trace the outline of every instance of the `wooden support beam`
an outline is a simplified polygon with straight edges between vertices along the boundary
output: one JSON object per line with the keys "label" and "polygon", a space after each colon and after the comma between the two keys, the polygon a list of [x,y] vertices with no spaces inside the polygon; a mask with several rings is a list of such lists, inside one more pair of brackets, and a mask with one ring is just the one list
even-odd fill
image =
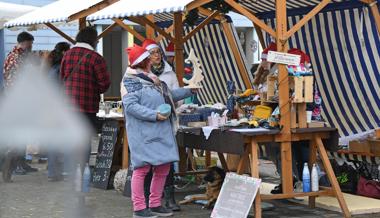
{"label": "wooden support beam", "polygon": [[79,18],[79,30],[81,30],[85,28],[86,26],[86,17],[81,17],[83,18]]}
{"label": "wooden support beam", "polygon": [[175,39],[173,39],[170,35],[170,37],[173,43],[174,41],[175,47],[175,69],[180,87],[183,87],[184,65],[184,45],[182,41],[184,33],[183,26],[182,14],[178,12],[177,12],[175,13],[174,14],[174,31]]}
{"label": "wooden support beam", "polygon": [[115,19],[117,18],[113,19],[113,21],[123,28],[125,30],[132,34],[132,35],[141,41],[144,41],[145,39],[145,37],[140,34],[135,30],[131,27],[124,23],[121,19]]}
{"label": "wooden support beam", "polygon": [[70,16],[69,15],[68,22],[82,18],[101,10],[116,2],[120,1],[118,0],[104,0],[90,7],[89,8],[76,13]]}
{"label": "wooden support beam", "polygon": [[[207,17],[213,14],[213,11],[209,10],[210,9],[206,9],[203,7],[199,7],[198,9],[199,13]],[[222,20],[224,18],[220,15],[217,15],[214,19],[218,20]]]}
{"label": "wooden support beam", "polygon": [[320,137],[315,137],[315,139],[314,140],[317,146],[319,153],[321,159],[324,165],[326,173],[328,177],[331,184],[332,189],[340,205],[340,206],[345,218],[347,218],[351,217],[351,215],[344,198],[342,193],[338,182],[332,167],[326,151],[324,147],[323,143]]}
{"label": "wooden support beam", "polygon": [[225,0],[226,4],[227,3],[236,10],[240,13],[245,16],[258,26],[263,30],[274,37],[276,37],[276,33],[272,28],[267,25],[253,14],[253,13],[233,0]]}
{"label": "wooden support beam", "polygon": [[[250,151],[251,157],[251,164],[250,162],[251,170],[251,176],[254,178],[259,178],[259,169],[258,150],[258,145],[256,141],[252,138],[251,141]],[[262,214],[261,207],[261,201],[260,190],[258,190],[256,195],[254,203],[255,213],[255,218],[261,218]]]}
{"label": "wooden support beam", "polygon": [[206,25],[210,23],[217,15],[219,15],[220,12],[218,11],[214,11],[213,13],[200,23],[197,27],[192,30],[184,37],[183,42],[184,43],[194,35],[201,29]]}
{"label": "wooden support beam", "polygon": [[[155,35],[155,32],[153,27],[147,24],[145,25],[146,31],[146,37],[150,39],[154,39]],[[154,24],[154,16],[152,15],[146,15],[145,18],[147,20]]]}
{"label": "wooden support beam", "polygon": [[189,11],[190,11],[194,9],[198,8],[204,5],[213,1],[214,0],[195,0],[193,1],[186,6],[186,10]]}
{"label": "wooden support beam", "polygon": [[266,48],[266,45],[262,30],[259,26],[254,23],[253,24],[259,39],[259,41],[261,45],[263,50]]}
{"label": "wooden support beam", "polygon": [[71,43],[74,44],[76,43],[76,41],[66,34],[53,25],[54,24],[49,23],[45,23],[45,25],[54,31],[67,40]]}
{"label": "wooden support beam", "polygon": [[247,89],[252,87],[249,77],[249,74],[244,62],[239,51],[238,46],[236,42],[232,31],[229,24],[228,24],[226,19],[223,19],[221,22],[223,30],[233,53],[233,55],[235,59],[238,66],[238,69],[243,80],[244,84]]}
{"label": "wooden support beam", "polygon": [[317,14],[328,4],[332,1],[330,0],[324,0],[321,2],[312,10],[306,15],[295,25],[289,30],[281,40],[289,39],[292,35],[300,29],[310,20]]}
{"label": "wooden support beam", "polygon": [[[141,25],[147,25],[151,27],[156,31],[162,35],[167,39],[173,42],[176,40],[169,34],[166,31],[159,27],[155,24],[146,18],[144,17],[129,17],[128,19],[133,22],[137,23]],[[181,16],[181,24],[182,22],[182,14]],[[154,37],[151,38],[154,39]]]}
{"label": "wooden support beam", "polygon": [[[165,30],[165,31],[167,34],[171,34],[173,32],[174,28],[174,24],[172,25]],[[154,39],[158,44],[164,37],[165,39],[164,35],[161,34]]]}
{"label": "wooden support beam", "polygon": [[105,36],[107,34],[113,29],[117,26],[119,25],[115,22],[115,23],[112,24],[107,27],[104,31],[99,34],[97,38],[98,40]]}
{"label": "wooden support beam", "polygon": [[289,194],[275,194],[271,195],[269,194],[265,194],[261,195],[262,200],[269,200],[286,199],[298,197],[306,197],[304,196],[314,197],[314,199],[318,196],[333,196],[333,194],[331,190],[320,190],[322,191],[314,192],[310,192],[304,193],[304,192]]}

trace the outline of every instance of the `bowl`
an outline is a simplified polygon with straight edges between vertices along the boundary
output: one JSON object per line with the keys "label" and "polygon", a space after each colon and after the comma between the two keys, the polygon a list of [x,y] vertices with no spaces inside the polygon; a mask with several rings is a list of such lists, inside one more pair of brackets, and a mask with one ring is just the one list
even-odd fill
{"label": "bowl", "polygon": [[160,114],[166,117],[168,117],[171,113],[171,106],[168,104],[161,104],[157,109]]}

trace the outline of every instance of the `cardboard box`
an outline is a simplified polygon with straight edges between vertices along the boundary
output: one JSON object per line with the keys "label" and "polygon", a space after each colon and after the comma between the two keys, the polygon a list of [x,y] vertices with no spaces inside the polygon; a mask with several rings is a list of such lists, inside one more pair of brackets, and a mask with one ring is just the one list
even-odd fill
{"label": "cardboard box", "polygon": [[376,155],[380,155],[380,140],[369,140],[370,148],[372,154]]}
{"label": "cardboard box", "polygon": [[369,141],[367,140],[362,141],[354,140],[349,142],[349,149],[351,152],[366,153],[371,153],[371,147]]}

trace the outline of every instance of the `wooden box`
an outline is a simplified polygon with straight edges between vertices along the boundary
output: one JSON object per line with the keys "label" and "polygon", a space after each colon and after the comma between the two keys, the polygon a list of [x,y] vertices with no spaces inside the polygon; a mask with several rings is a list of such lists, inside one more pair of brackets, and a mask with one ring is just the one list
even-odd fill
{"label": "wooden box", "polygon": [[267,77],[267,93],[266,100],[271,101],[275,95],[276,89],[277,78],[278,77],[274,76],[271,75]]}
{"label": "wooden box", "polygon": [[325,126],[325,122],[317,121],[312,121],[306,125],[308,125],[308,128],[314,128],[323,127]]}
{"label": "wooden box", "polygon": [[354,140],[349,142],[349,149],[351,152],[366,153],[371,153],[371,147],[369,141],[367,140],[362,141]]}
{"label": "wooden box", "polygon": [[312,76],[299,76],[301,77],[290,76],[289,79],[290,88],[294,90],[294,97],[293,102],[296,103],[313,102],[313,85],[314,77]]}
{"label": "wooden box", "polygon": [[372,154],[376,155],[380,155],[380,140],[369,140],[370,148]]}
{"label": "wooden box", "polygon": [[376,139],[380,139],[380,127],[379,129],[375,129],[375,135]]}

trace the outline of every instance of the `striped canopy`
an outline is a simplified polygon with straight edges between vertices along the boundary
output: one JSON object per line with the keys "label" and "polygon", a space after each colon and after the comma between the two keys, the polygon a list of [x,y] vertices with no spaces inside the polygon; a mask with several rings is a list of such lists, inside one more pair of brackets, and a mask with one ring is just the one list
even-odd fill
{"label": "striped canopy", "polygon": [[[333,126],[337,127],[341,136],[349,136],[353,138],[380,126],[380,41],[375,22],[371,13],[368,7],[360,3],[353,3],[349,5],[346,3],[335,3],[336,10],[326,10],[319,14],[308,23],[289,40],[289,48],[299,48],[309,54],[311,59],[312,65],[316,78],[317,86],[321,93],[323,101],[323,117]],[[301,19],[303,15],[295,15],[288,18],[290,27]],[[272,28],[275,24],[274,17],[265,20]],[[267,37],[269,43],[270,37]]]}
{"label": "striped canopy", "polygon": [[[228,95],[226,85],[227,81],[234,81],[237,89],[244,90],[249,87],[245,87],[245,86],[235,59],[232,52],[231,46],[228,42],[227,38],[224,33],[220,23],[214,22],[207,25],[203,28],[185,43],[185,54],[189,54],[191,48],[193,48],[196,56],[200,61],[205,78],[202,83],[203,89],[200,90],[198,95],[199,99],[202,104],[213,103],[226,103]],[[230,28],[234,34],[235,42],[238,46],[241,56],[237,58],[245,58],[244,53],[241,48],[235,28],[230,20],[228,22],[228,28]],[[185,34],[189,33],[194,27],[185,26],[184,29]],[[168,41],[163,39],[161,42],[161,48],[166,48]],[[167,22],[163,22],[158,24],[160,25],[166,27],[172,23]],[[245,66],[248,72],[249,72],[249,68]]]}

